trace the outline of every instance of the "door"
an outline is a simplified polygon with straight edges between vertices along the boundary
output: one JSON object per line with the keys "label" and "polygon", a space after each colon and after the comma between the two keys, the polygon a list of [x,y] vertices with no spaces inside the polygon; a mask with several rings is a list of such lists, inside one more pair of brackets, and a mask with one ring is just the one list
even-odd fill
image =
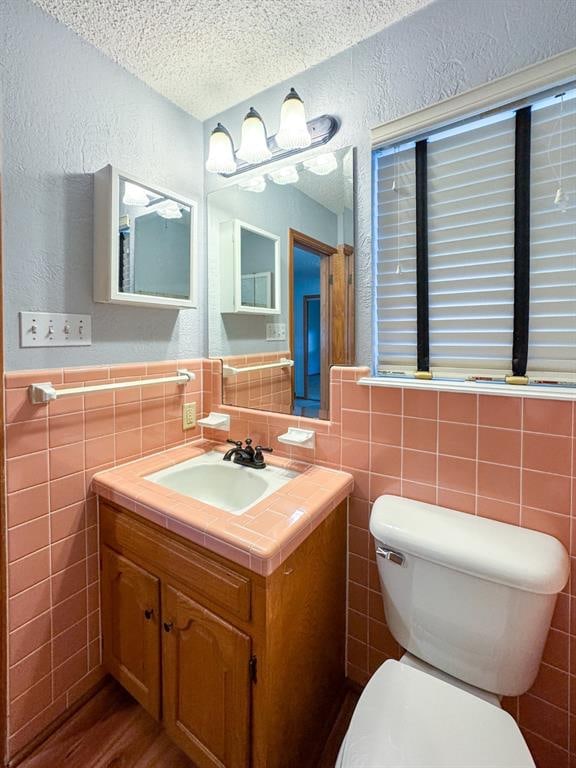
{"label": "door", "polygon": [[108,670],[154,718],[160,719],[160,657],[159,602],[160,594],[159,579],[104,545],[102,552],[102,610],[104,663]]}
{"label": "door", "polygon": [[164,584],[163,591],[163,718],[167,733],[188,755],[199,768],[247,768],[249,761],[249,749],[251,693],[250,669],[251,651],[250,638],[173,587]]}

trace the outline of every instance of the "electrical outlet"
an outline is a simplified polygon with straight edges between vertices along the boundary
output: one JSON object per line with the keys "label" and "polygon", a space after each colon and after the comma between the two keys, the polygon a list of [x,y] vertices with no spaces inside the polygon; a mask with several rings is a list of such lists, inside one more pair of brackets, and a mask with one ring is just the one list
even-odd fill
{"label": "electrical outlet", "polygon": [[182,424],[183,430],[190,429],[196,426],[196,402],[186,403],[183,405],[182,418]]}

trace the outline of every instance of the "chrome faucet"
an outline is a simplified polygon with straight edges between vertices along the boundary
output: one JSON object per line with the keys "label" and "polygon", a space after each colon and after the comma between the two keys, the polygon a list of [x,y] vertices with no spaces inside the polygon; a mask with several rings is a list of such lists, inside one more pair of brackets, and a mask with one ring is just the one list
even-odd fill
{"label": "chrome faucet", "polygon": [[228,439],[227,442],[233,444],[235,447],[227,451],[222,459],[225,461],[231,461],[233,457],[234,463],[242,466],[251,467],[257,469],[262,469],[266,467],[263,455],[263,452],[273,452],[272,448],[263,447],[259,445],[253,448],[251,438],[246,438],[244,445],[242,441],[236,441]]}

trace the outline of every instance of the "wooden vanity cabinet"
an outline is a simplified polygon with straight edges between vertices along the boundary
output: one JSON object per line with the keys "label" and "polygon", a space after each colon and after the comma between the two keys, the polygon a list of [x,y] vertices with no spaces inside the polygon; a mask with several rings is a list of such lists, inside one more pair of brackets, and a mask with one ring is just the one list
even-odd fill
{"label": "wooden vanity cabinet", "polygon": [[242,768],[248,765],[251,692],[250,670],[251,638],[170,585],[165,585],[163,593],[164,613],[172,619],[164,627],[166,634],[163,642],[164,722],[168,735],[199,765],[224,765],[233,768]]}
{"label": "wooden vanity cabinet", "polygon": [[162,722],[167,732],[199,768],[312,768],[316,762],[340,706],[344,690],[346,534],[346,502],[340,504],[270,576],[263,577],[100,498],[100,518],[104,663],[110,673],[150,712]]}
{"label": "wooden vanity cabinet", "polygon": [[101,555],[102,630],[105,638],[103,661],[110,672],[151,715],[158,720],[160,713],[160,637],[159,630],[160,608],[160,579],[103,545]]}

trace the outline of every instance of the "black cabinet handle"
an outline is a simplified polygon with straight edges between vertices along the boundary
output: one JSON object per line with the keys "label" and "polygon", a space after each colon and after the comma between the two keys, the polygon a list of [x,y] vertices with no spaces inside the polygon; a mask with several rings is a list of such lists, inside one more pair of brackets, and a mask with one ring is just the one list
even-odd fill
{"label": "black cabinet handle", "polygon": [[164,627],[164,631],[168,633],[173,629],[173,622],[164,622],[163,627]]}
{"label": "black cabinet handle", "polygon": [[146,620],[150,620],[152,617],[154,612],[153,609],[145,609],[144,614]]}

